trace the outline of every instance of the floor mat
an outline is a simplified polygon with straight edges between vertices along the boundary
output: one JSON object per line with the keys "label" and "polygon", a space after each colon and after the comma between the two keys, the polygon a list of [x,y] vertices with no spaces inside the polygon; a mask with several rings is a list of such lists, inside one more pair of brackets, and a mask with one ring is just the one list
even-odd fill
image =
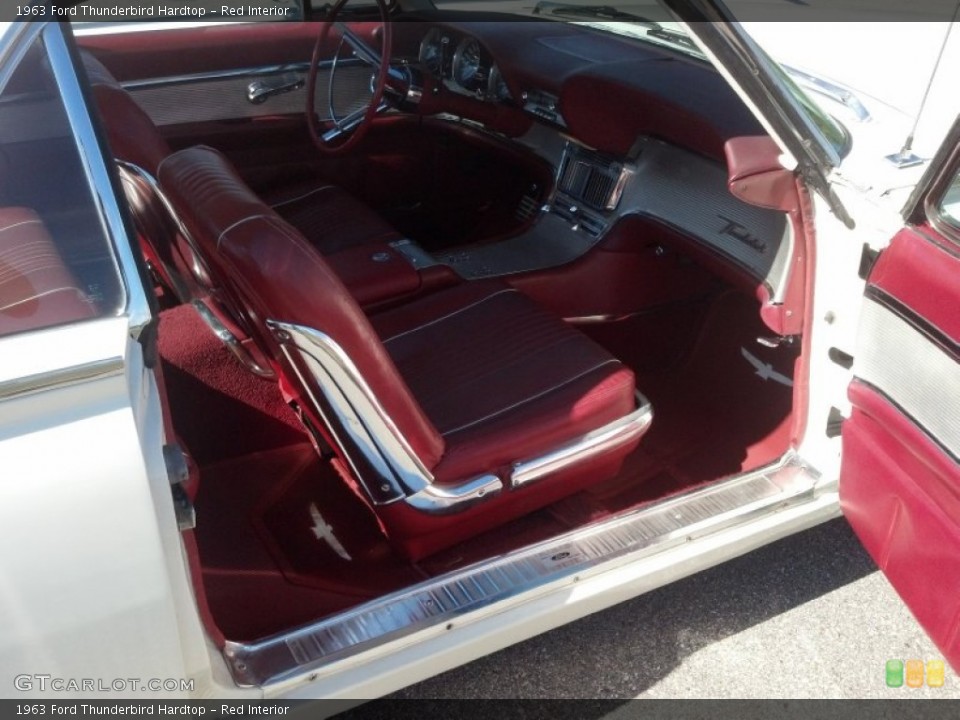
{"label": "floor mat", "polygon": [[757,338],[771,334],[760,319],[755,300],[731,291],[718,297],[709,307],[695,342],[682,362],[655,371],[636,366],[638,388],[650,399],[654,409],[654,421],[637,450],[628,457],[618,477],[598,485],[568,501],[564,512],[568,516],[573,512],[598,514],[597,505],[611,512],[649,502],[669,494],[692,489],[722,477],[754,469],[777,459],[788,449],[791,427],[792,379],[799,348],[786,345],[772,349],[757,342]]}
{"label": "floor mat", "polygon": [[[395,556],[377,528],[375,519],[326,463],[322,463],[308,443],[251,454],[202,468],[196,503],[197,517],[196,539],[203,565],[203,578],[210,609],[221,631],[230,639],[254,639],[337,612],[384,593],[420,581],[424,576]],[[347,560],[311,531],[318,522],[309,509],[313,504],[351,559]]]}
{"label": "floor mat", "polygon": [[318,464],[307,457],[308,462],[271,490],[254,511],[254,523],[263,540],[291,582],[338,592],[364,599],[422,580],[423,576],[396,554],[382,533],[372,512],[327,463]]}

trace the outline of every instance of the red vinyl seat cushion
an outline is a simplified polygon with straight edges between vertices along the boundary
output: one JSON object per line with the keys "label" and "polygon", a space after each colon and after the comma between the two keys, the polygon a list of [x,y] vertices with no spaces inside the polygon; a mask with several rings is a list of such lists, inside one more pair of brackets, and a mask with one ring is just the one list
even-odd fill
{"label": "red vinyl seat cushion", "polygon": [[0,336],[12,333],[91,318],[96,315],[95,307],[81,289],[62,259],[52,239],[41,220],[33,210],[20,207],[0,208]]}
{"label": "red vinyl seat cushion", "polygon": [[372,317],[371,322],[418,403],[444,439],[447,451],[433,472],[438,482],[454,482],[479,473],[506,472],[510,463],[539,455],[631,413],[636,406],[634,373],[590,339],[546,311],[518,291],[496,281],[465,283]]}

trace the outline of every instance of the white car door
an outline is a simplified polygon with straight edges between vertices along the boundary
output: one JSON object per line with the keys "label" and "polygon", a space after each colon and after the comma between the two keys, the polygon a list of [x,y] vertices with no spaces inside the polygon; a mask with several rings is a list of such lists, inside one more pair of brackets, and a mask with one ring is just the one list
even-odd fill
{"label": "white car door", "polygon": [[170,698],[199,691],[209,665],[184,566],[163,452],[164,430],[158,389],[150,363],[154,319],[116,199],[112,170],[106,163],[75,69],[69,29],[59,23],[7,25],[0,48],[0,529],[0,674],[3,697],[78,696],[110,698],[158,693]]}

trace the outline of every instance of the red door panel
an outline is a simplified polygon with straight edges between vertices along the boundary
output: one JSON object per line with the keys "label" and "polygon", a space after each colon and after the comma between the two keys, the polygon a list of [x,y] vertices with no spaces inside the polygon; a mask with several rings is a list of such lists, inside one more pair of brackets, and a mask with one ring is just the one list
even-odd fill
{"label": "red door panel", "polygon": [[[158,30],[81,36],[77,38],[78,45],[94,53],[121,82],[153,78],[309,61],[318,32],[319,24],[304,22],[264,22],[260,23],[234,23],[186,28],[166,28]],[[351,27],[372,32],[374,24],[363,23]]]}
{"label": "red door panel", "polygon": [[960,251],[928,227],[904,229],[881,255],[868,280],[854,370],[856,378],[848,391],[853,410],[843,429],[843,457],[840,488],[841,507],[866,548],[953,667],[960,667],[960,403]]}
{"label": "red door panel", "polygon": [[[319,175],[337,179],[340,169],[322,161],[309,139],[305,118],[306,89],[273,96],[261,104],[251,104],[246,97],[248,84],[283,66],[300,66],[299,74],[305,76],[304,66],[311,58],[320,24],[299,22],[266,22],[182,27],[172,26],[157,30],[79,36],[78,45],[95,55],[126,88],[159,128],[173,149],[202,144],[216,147],[226,154],[251,186],[259,190]],[[343,67],[337,75],[338,96],[347,107],[369,90],[369,72],[366,66]],[[352,30],[373,44],[378,23],[351,23]],[[329,47],[321,56],[328,59],[336,52],[337,36],[330,32]],[[317,79],[324,99],[327,85],[326,75]]]}

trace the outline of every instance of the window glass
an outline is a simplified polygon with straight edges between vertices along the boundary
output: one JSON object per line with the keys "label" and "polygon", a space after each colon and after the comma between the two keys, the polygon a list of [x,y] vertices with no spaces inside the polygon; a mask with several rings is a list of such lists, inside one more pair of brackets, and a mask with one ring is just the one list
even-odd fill
{"label": "window glass", "polygon": [[42,41],[38,39],[26,54],[0,93],[0,336],[24,331],[120,313],[124,305],[124,293],[116,262],[65,111]]}
{"label": "window glass", "polygon": [[960,228],[960,173],[953,180],[947,189],[941,201],[939,209],[941,216],[953,225]]}

